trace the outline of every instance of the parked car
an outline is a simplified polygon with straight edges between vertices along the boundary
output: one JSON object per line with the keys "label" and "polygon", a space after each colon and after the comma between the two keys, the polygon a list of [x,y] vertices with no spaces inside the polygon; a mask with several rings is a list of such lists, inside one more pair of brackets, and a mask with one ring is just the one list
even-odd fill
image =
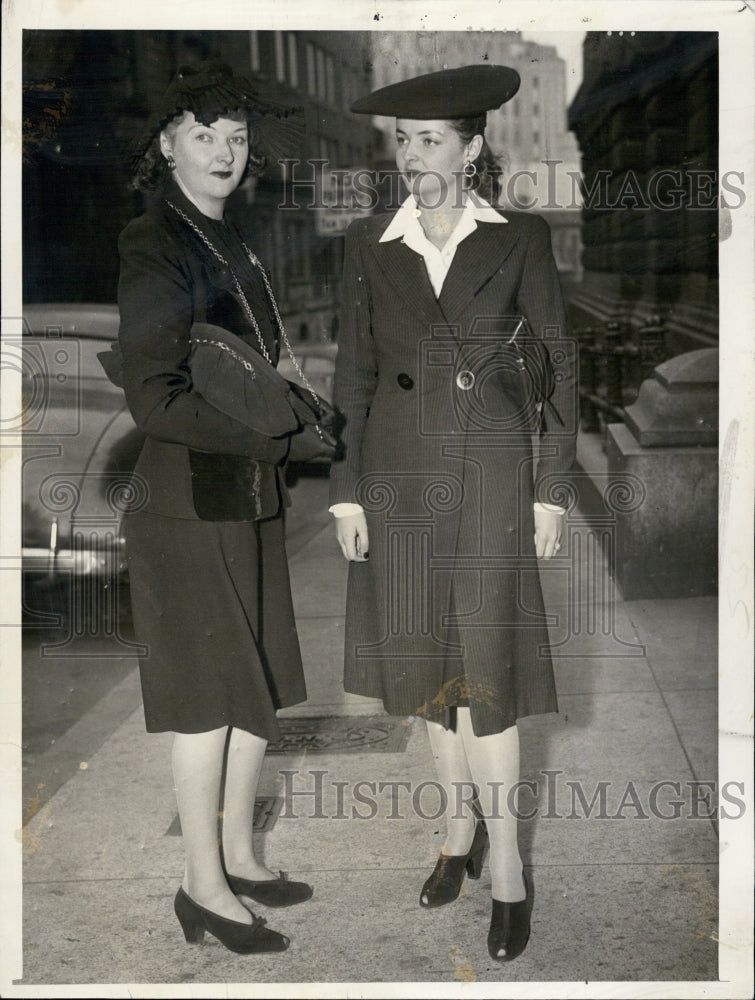
{"label": "parked car", "polygon": [[[24,307],[24,332],[19,354],[23,388],[23,411],[19,418],[23,437],[22,508],[22,557],[25,578],[51,582],[63,577],[97,577],[106,580],[124,571],[125,549],[120,525],[123,513],[133,503],[139,503],[139,487],[130,476],[144,440],[129,414],[123,392],[108,380],[96,355],[108,349],[117,336],[119,318],[115,304],[43,303]],[[300,368],[317,393],[327,400],[331,399],[336,344],[302,344],[294,349]],[[284,350],[278,366],[284,377],[302,383],[302,379]]]}
{"label": "parked car", "polygon": [[53,578],[63,573],[77,575],[111,575],[123,566],[123,545],[119,524],[132,487],[130,475],[143,440],[127,409],[123,392],[109,382],[96,356],[109,348],[118,331],[118,310],[114,305],[45,303],[25,307],[22,358],[23,412],[22,535],[24,572]]}
{"label": "parked car", "polygon": [[[337,345],[333,342],[304,342],[292,344],[292,349],[303,374],[317,394],[329,402],[333,400],[333,380],[337,350]],[[277,368],[284,377],[301,385],[307,385],[296,370],[294,363],[285,348],[281,352]]]}

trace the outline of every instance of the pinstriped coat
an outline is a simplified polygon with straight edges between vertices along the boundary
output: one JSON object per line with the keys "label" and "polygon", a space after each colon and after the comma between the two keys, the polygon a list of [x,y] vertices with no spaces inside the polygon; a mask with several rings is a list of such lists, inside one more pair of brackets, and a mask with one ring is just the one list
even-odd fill
{"label": "pinstriped coat", "polygon": [[[354,222],[347,234],[335,401],[344,418],[344,457],[331,468],[331,502],[359,502],[366,511],[370,540],[369,562],[350,563],[345,632],[345,689],[350,692],[381,698],[390,715],[420,715],[448,726],[450,706],[469,705],[476,735],[498,733],[524,716],[558,709],[534,545],[533,499],[554,500],[553,487],[573,463],[576,436],[574,371],[566,350],[554,350],[555,339],[566,337],[565,313],[547,225],[541,217],[505,212],[506,225],[477,222],[477,229],[459,244],[438,300],[435,296],[422,258],[400,240],[379,243],[392,215]],[[545,409],[537,469],[532,457],[533,430],[538,419],[528,381],[507,343],[523,316],[533,336],[547,338],[558,379],[552,401],[564,426]]]}

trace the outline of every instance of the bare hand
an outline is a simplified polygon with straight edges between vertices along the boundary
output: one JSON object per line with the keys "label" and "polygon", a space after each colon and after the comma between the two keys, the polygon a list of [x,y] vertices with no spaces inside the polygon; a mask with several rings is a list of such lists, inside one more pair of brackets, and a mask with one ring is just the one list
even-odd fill
{"label": "bare hand", "polygon": [[367,561],[369,554],[369,545],[368,532],[365,514],[363,512],[336,518],[336,536],[345,558],[350,561]]}
{"label": "bare hand", "polygon": [[563,524],[563,515],[547,511],[543,512],[535,511],[534,515],[535,531],[535,540],[536,554],[538,558],[550,558],[556,555],[561,546],[560,542]]}

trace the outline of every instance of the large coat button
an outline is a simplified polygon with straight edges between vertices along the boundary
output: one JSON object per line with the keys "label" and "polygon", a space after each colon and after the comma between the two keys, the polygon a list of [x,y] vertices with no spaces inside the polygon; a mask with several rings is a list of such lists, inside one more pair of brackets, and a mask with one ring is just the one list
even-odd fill
{"label": "large coat button", "polygon": [[397,377],[397,381],[400,387],[405,390],[411,390],[414,385],[414,380],[406,373],[400,373]]}
{"label": "large coat button", "polygon": [[459,388],[466,391],[472,388],[475,383],[475,378],[474,373],[468,370],[461,370],[456,376],[455,382]]}

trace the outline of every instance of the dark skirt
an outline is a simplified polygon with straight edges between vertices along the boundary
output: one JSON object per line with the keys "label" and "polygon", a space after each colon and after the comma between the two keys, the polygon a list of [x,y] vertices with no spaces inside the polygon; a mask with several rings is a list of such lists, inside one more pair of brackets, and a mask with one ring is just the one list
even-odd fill
{"label": "dark skirt", "polygon": [[281,736],[275,710],[307,700],[306,690],[291,595],[282,516],[258,522],[217,522],[172,518],[143,511],[127,516],[125,526],[133,616],[137,640],[147,646],[147,654],[140,659],[140,673],[147,731],[204,732],[225,726],[237,727],[271,741]]}

